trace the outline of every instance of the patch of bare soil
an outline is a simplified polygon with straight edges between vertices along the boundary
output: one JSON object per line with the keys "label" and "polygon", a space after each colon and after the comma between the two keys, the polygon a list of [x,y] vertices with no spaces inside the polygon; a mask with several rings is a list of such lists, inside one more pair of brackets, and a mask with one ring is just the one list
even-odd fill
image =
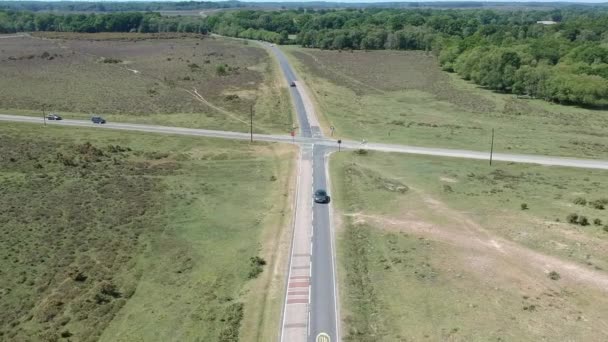
{"label": "patch of bare soil", "polygon": [[608,274],[578,264],[540,253],[495,235],[462,213],[452,209],[443,203],[424,195],[423,199],[426,206],[448,222],[444,224],[437,224],[408,211],[399,217],[384,217],[359,213],[350,214],[359,223],[368,221],[384,228],[408,232],[447,243],[461,250],[462,256],[471,269],[476,271],[485,278],[492,279],[504,279],[503,284],[514,284],[544,288],[553,288],[557,282],[549,278],[550,272],[558,272],[560,279],[560,285],[565,286],[573,285],[591,287],[601,291],[608,292]]}

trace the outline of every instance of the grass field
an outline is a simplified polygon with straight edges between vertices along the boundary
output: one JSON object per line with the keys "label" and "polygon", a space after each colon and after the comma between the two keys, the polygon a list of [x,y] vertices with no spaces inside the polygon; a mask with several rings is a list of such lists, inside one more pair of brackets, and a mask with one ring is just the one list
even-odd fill
{"label": "grass field", "polygon": [[136,122],[239,131],[248,131],[251,105],[255,109],[254,130],[261,132],[287,132],[292,125],[292,110],[286,86],[281,79],[274,61],[262,47],[220,38],[191,35],[169,35],[110,33],[91,34],[39,33],[34,37],[3,39],[0,49],[0,112],[39,115],[44,107],[48,111],[55,111],[67,118],[89,118],[91,114],[101,114],[113,121]]}
{"label": "grass field", "polygon": [[416,145],[484,150],[490,150],[491,130],[496,129],[495,150],[502,152],[541,154],[595,158],[608,158],[608,111],[592,110],[553,104],[540,100],[518,99],[511,95],[495,93],[478,87],[440,70],[435,58],[422,52],[402,51],[326,51],[289,46],[283,47],[310,88],[322,115],[321,119],[326,128],[332,125],[336,128],[335,136],[375,141]]}
{"label": "grass field", "polygon": [[[413,340],[486,341],[523,341],[556,340],[596,341],[608,339],[608,304],[606,298],[608,273],[608,210],[594,208],[608,192],[605,171],[572,169],[501,163],[491,167],[482,162],[389,154],[343,152],[331,157],[331,175],[338,223],[338,253],[343,325],[345,341],[409,341]],[[567,218],[572,212],[588,218],[589,225],[567,223]]]}
{"label": "grass field", "polygon": [[267,341],[276,336],[284,279],[283,274],[289,242],[291,183],[295,151],[287,146],[120,132],[3,123],[0,127],[0,246],[0,340],[13,341],[99,341]]}

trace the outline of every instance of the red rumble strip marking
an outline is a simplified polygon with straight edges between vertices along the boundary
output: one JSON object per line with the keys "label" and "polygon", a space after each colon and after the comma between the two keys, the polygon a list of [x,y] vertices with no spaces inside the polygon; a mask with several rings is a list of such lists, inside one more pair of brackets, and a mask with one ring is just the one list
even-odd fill
{"label": "red rumble strip marking", "polygon": [[308,304],[308,298],[298,298],[294,299],[289,299],[287,300],[287,304]]}
{"label": "red rumble strip marking", "polygon": [[292,266],[291,269],[309,269],[310,267],[310,265],[306,265],[308,266]]}
{"label": "red rumble strip marking", "polygon": [[288,292],[288,296],[294,296],[303,295],[307,295],[310,293],[307,291],[296,291],[292,292]]}
{"label": "red rumble strip marking", "polygon": [[308,281],[305,282],[294,282],[289,284],[289,288],[306,287],[310,286]]}
{"label": "red rumble strip marking", "polygon": [[290,279],[309,279],[309,276],[291,276]]}

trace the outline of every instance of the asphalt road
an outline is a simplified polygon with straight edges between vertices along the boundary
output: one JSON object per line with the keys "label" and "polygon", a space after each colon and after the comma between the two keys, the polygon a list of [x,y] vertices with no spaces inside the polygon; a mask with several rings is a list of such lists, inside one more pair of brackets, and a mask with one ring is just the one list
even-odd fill
{"label": "asphalt road", "polygon": [[[312,137],[311,128],[302,97],[296,87],[289,86],[290,92],[295,107],[299,125],[300,132],[303,137]],[[269,50],[273,52],[277,59],[288,84],[289,85],[293,82],[297,82],[298,80],[295,73],[291,67],[287,58],[281,50],[273,44],[264,43]]]}
{"label": "asphalt road", "polygon": [[[332,341],[339,341],[339,314],[337,298],[337,293],[334,240],[334,233],[328,204],[313,203],[312,265],[310,313],[309,332],[309,340],[313,341],[319,334],[324,333],[328,335]],[[331,197],[331,192],[328,185],[326,157],[330,149],[322,145],[314,145],[313,150],[313,190],[326,188]]]}
{"label": "asphalt road", "polygon": [[[62,120],[60,121],[46,121],[50,125],[74,126],[83,127],[94,127],[102,129],[109,129],[169,134],[210,137],[237,140],[250,140],[250,134],[243,132],[235,132],[153,125],[122,123],[109,123],[102,125],[96,125],[87,120]],[[342,140],[342,149],[355,149],[364,148],[377,151],[459,158],[489,160],[489,152],[441,148],[434,148],[391,144],[369,143],[363,145],[359,142],[347,140]],[[494,153],[493,160],[498,161],[535,164],[581,168],[603,169],[608,170],[608,161],[604,160],[587,159],[518,154]],[[254,140],[258,141],[301,144],[302,143],[320,145],[336,150],[338,146],[335,140],[321,138],[299,137],[294,138],[284,135],[254,134]],[[41,117],[35,117],[5,114],[0,114],[0,121],[22,122],[42,125],[43,121]]]}
{"label": "asphalt road", "polygon": [[[329,205],[313,203],[312,218],[312,235],[310,239],[310,259],[309,296],[308,335],[306,339],[314,342],[319,334],[324,334],[332,341],[339,341],[338,330],[339,315],[336,295],[335,268],[335,256],[333,246],[333,236],[329,211]],[[290,90],[300,127],[301,136],[306,138],[311,137],[322,138],[322,133],[310,101],[308,94],[302,94],[305,90],[302,83],[298,82],[297,76],[283,52],[271,43],[266,46],[273,52],[288,83],[296,82],[299,87],[290,87]],[[329,191],[326,176],[326,153],[327,147],[322,145],[313,145],[312,162],[313,173],[312,184],[300,184],[300,186],[311,187],[313,192],[318,189],[325,189]],[[304,95],[308,98],[307,102],[309,110],[305,104]],[[283,341],[286,335],[282,332],[280,337]],[[311,126],[311,122],[315,123],[316,126]],[[307,200],[312,202],[312,197]]]}

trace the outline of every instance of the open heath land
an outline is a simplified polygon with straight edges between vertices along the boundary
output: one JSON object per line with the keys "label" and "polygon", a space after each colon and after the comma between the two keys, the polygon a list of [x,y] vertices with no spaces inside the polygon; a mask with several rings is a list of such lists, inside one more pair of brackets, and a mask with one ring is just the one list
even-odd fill
{"label": "open heath land", "polygon": [[250,109],[255,110],[254,130],[260,132],[287,132],[292,124],[292,110],[286,86],[282,81],[274,61],[263,48],[250,44],[220,38],[178,34],[101,33],[95,34],[52,33],[36,33],[34,37],[3,38],[0,48],[0,111],[7,113],[39,114],[43,110],[57,112],[67,118],[88,118],[92,114],[100,114],[113,121],[145,123],[238,131],[248,131],[250,126]]}
{"label": "open heath land", "polygon": [[336,130],[333,136],[403,144],[483,150],[490,150],[491,130],[495,129],[495,150],[502,152],[525,153],[593,158],[608,158],[608,111],[586,109],[573,106],[564,106],[533,99],[519,99],[512,95],[495,93],[462,80],[458,76],[441,71],[435,56],[417,51],[332,51],[300,48],[289,46],[282,48],[291,56],[291,60],[307,83],[322,114],[325,128],[333,125]]}
{"label": "open heath land", "polygon": [[276,335],[284,282],[284,268],[289,239],[294,149],[288,146],[157,135],[3,123],[0,127],[0,295],[0,340],[13,341],[139,341],[237,341],[269,340]]}
{"label": "open heath land", "polygon": [[608,283],[608,184],[604,181],[608,175],[605,171],[586,170],[503,163],[488,166],[486,162],[441,158],[362,152],[339,152],[331,157],[331,173],[336,211],[339,269],[344,341],[446,340],[455,341],[524,341],[557,340],[596,341],[608,339],[608,303],[605,296]]}

